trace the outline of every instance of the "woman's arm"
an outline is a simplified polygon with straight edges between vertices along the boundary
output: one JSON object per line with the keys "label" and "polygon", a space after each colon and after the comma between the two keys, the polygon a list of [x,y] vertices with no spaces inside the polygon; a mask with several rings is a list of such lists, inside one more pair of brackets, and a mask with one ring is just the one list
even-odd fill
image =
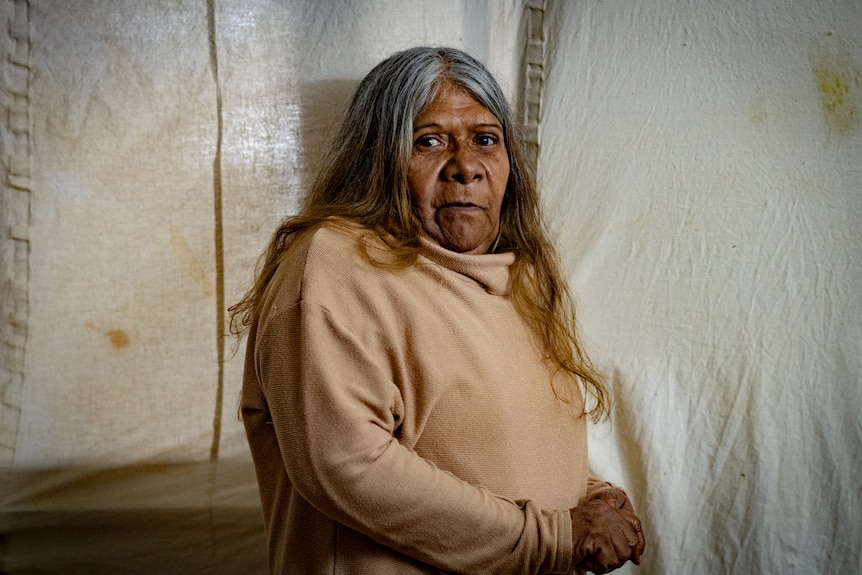
{"label": "woman's arm", "polygon": [[285,467],[295,489],[321,513],[392,548],[442,569],[463,573],[566,573],[571,569],[573,545],[571,516],[567,510],[548,511],[539,509],[533,502],[511,502],[444,472],[398,442],[397,433],[404,414],[399,388],[389,379],[384,358],[364,348],[362,343],[322,306],[302,301],[264,320],[255,338],[257,378],[267,399]]}

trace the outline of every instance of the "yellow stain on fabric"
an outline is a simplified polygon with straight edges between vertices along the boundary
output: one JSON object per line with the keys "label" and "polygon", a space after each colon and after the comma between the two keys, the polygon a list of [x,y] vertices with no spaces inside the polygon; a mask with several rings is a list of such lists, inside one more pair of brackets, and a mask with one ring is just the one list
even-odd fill
{"label": "yellow stain on fabric", "polygon": [[[830,126],[841,132],[847,132],[857,127],[859,120],[859,103],[860,73],[849,54],[834,45],[829,48],[821,46],[811,51],[809,57],[825,119]],[[837,38],[829,38],[829,42],[838,42]]]}
{"label": "yellow stain on fabric", "polygon": [[[831,74],[829,71],[819,70],[816,73],[818,77],[818,86],[823,102],[824,107],[831,113],[838,113],[846,106],[849,87],[839,75]],[[848,112],[852,115],[855,111],[851,110]]]}
{"label": "yellow stain on fabric", "polygon": [[833,126],[841,131],[847,131],[854,127],[857,119],[857,110],[851,98],[851,88],[850,79],[834,70],[819,68],[815,68],[814,72],[817,80],[818,89],[822,104],[828,120]]}
{"label": "yellow stain on fabric", "polygon": [[209,277],[204,266],[189,245],[182,236],[178,227],[172,224],[170,226],[170,238],[172,249],[189,274],[201,287],[204,293],[208,297],[215,297],[215,288],[214,283]]}

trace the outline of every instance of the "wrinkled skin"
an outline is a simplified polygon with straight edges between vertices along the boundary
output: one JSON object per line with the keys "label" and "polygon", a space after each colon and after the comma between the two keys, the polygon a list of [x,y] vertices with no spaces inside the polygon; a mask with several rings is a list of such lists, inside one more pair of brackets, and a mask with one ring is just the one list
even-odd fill
{"label": "wrinkled skin", "polygon": [[452,251],[470,254],[485,254],[493,244],[499,231],[500,214],[510,170],[503,129],[496,117],[466,92],[450,86],[444,86],[414,122],[413,147],[407,178],[414,210],[426,235],[436,243]]}
{"label": "wrinkled skin", "polygon": [[645,547],[645,539],[639,518],[635,515],[633,506],[625,493],[613,487],[607,487],[591,494],[589,498],[571,510],[574,548],[574,563],[583,569],[598,574],[608,573],[620,567],[629,560],[638,565]]}
{"label": "wrinkled skin", "polygon": [[[414,122],[413,146],[407,178],[414,211],[426,236],[444,248],[460,253],[483,254],[489,251],[499,232],[501,209],[510,171],[503,130],[497,118],[465,91],[444,85],[438,94]],[[609,486],[590,494],[589,498],[571,510],[574,548],[573,562],[583,569],[599,574],[610,572],[630,560],[638,565],[645,545],[641,524],[627,496],[620,490]]]}

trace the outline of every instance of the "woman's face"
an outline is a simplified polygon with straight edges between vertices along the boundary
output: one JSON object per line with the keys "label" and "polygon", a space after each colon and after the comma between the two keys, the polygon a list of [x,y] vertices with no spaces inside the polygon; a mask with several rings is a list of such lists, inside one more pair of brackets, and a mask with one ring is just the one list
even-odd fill
{"label": "woman's face", "polygon": [[414,123],[413,146],[407,177],[414,208],[425,232],[433,241],[452,251],[471,254],[485,254],[495,241],[499,228],[501,207],[508,180],[510,168],[501,125],[494,115],[464,91],[445,85]]}

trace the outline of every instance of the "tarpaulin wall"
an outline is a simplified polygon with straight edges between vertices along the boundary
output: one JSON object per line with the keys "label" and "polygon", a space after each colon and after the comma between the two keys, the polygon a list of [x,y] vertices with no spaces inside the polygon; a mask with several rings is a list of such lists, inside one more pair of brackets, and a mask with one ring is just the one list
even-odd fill
{"label": "tarpaulin wall", "polygon": [[579,304],[581,326],[597,363],[608,373],[615,400],[613,422],[591,430],[591,462],[597,473],[627,486],[648,528],[649,547],[641,573],[832,573],[860,571],[862,472],[862,95],[862,5],[858,2],[606,2],[234,1],[138,2],[0,0],[0,173],[3,177],[0,223],[0,349],[2,498],[0,572],[142,572],[250,573],[266,571],[256,487],[236,407],[243,349],[224,336],[224,309],[241,294],[275,223],[295,208],[347,96],[372,65],[393,51],[420,43],[463,47],[488,63],[515,100],[542,99],[525,108],[537,131],[542,188]]}

